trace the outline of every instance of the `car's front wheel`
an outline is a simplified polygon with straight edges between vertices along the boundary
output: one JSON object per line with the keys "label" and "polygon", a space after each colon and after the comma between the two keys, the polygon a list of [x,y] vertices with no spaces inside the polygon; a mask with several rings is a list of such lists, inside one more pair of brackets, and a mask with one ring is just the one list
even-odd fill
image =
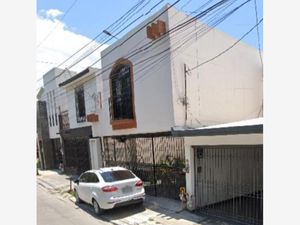
{"label": "car's front wheel", "polygon": [[95,214],[100,215],[102,214],[104,210],[99,207],[99,205],[95,199],[93,199],[92,202]]}

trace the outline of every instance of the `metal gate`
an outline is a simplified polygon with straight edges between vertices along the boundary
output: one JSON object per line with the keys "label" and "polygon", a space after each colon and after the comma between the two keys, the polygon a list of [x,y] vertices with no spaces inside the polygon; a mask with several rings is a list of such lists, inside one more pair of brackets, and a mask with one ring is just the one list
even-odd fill
{"label": "metal gate", "polygon": [[226,217],[231,219],[249,224],[262,224],[263,218],[263,145],[258,145],[250,146],[195,146],[196,190],[196,205],[200,212],[209,214],[215,216]]}
{"label": "metal gate", "polygon": [[64,146],[65,162],[65,171],[68,173],[75,174],[79,174],[91,168],[90,164],[89,147],[89,142],[87,138],[85,137],[77,137],[75,138],[64,138],[63,141]]}
{"label": "metal gate", "polygon": [[151,136],[132,137],[128,136],[116,137],[104,137],[104,157],[106,166],[122,166],[131,170],[139,177],[143,180],[145,188],[146,194],[150,195],[166,197],[176,199],[178,199],[179,191],[179,187],[185,187],[185,173],[181,170],[185,167],[184,146],[184,141],[182,137],[160,136]]}

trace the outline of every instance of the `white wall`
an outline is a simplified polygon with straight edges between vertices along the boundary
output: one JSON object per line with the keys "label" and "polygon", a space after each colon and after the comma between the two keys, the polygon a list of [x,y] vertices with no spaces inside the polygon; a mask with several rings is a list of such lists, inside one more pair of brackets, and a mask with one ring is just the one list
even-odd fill
{"label": "white wall", "polygon": [[[260,112],[262,104],[263,84],[262,73],[262,69],[259,58],[259,54],[257,50],[241,42],[219,58],[188,73],[187,78],[188,117],[186,126],[196,127],[254,118],[261,116]],[[184,96],[184,63],[189,69],[217,55],[237,41],[224,33],[214,29],[201,37],[199,32],[197,36],[195,31],[201,27],[208,27],[198,22],[194,22],[178,35],[174,33],[170,38],[172,49],[171,63],[172,69],[173,102],[176,126],[185,126],[185,106],[178,100]],[[169,12],[171,27],[186,20],[187,16],[173,8]],[[186,40],[189,40],[179,49],[175,51],[173,50]]]}
{"label": "white wall", "polygon": [[[85,107],[86,115],[93,113],[99,114],[99,100],[97,87],[96,83],[96,79],[94,75],[92,75],[84,78],[77,82],[73,82],[73,83],[66,86],[67,99],[68,107],[68,112],[70,127],[70,129],[88,126],[91,126],[95,123],[87,122],[77,122],[76,112],[75,97],[75,88],[79,86],[83,85],[84,91]],[[93,135],[95,136],[94,133],[93,131]]]}
{"label": "white wall", "polygon": [[232,135],[204,136],[186,137],[184,138],[185,148],[185,156],[189,163],[189,173],[186,173],[186,189],[190,196],[192,196],[192,200],[189,204],[189,209],[194,209],[195,205],[195,177],[194,150],[191,146],[202,146],[209,145],[213,146],[224,145],[259,145],[263,144],[263,134],[241,134],[239,135]]}
{"label": "white wall", "polygon": [[[66,72],[62,74],[61,74],[63,70],[62,70],[58,68],[54,68],[49,71],[43,76],[44,91],[42,96],[41,96],[40,100],[48,102],[47,103],[47,110],[48,118],[49,134],[50,138],[58,138],[60,137],[58,133],[59,131],[59,121],[58,116],[60,112],[58,111],[63,111],[67,109],[67,99],[65,90],[63,88],[59,88],[59,83],[60,83],[64,80],[70,78],[73,74],[74,76],[74,72]],[[54,125],[50,126],[49,120],[49,116],[54,117],[54,121],[55,121]],[[56,124],[55,117],[55,112],[57,116],[57,122]]]}
{"label": "white wall", "polygon": [[[190,28],[179,34],[175,33],[159,42],[157,48],[154,46],[128,59],[133,63],[134,85],[134,100],[137,128],[118,130],[111,129],[108,100],[110,96],[109,77],[113,64],[120,58],[127,58],[130,52],[152,41],[146,37],[146,29],[144,28],[123,44],[125,40],[163,11],[167,6],[139,25],[113,44],[101,52],[103,88],[102,92],[103,108],[100,112],[100,123],[93,126],[93,132],[101,136],[165,131],[169,131],[172,126],[185,126],[185,109],[180,100],[184,95],[184,74],[183,67],[184,63],[190,68],[218,54],[232,44],[235,40],[222,32],[214,30],[202,37],[188,36],[201,24],[197,21]],[[254,118],[258,117],[262,104],[262,76],[258,52],[253,48],[241,43],[223,56],[212,62],[193,71],[187,76],[188,116],[187,126],[196,127]],[[172,8],[158,18],[166,22],[166,29],[169,30],[186,19],[186,15]],[[170,43],[173,51],[164,53],[140,64],[141,61],[170,47]],[[186,39],[190,41],[176,51],[173,50]],[[166,56],[160,60],[160,56]],[[112,50],[117,46],[117,50]]]}
{"label": "white wall", "polygon": [[[134,89],[134,100],[137,128],[132,129],[112,130],[109,111],[108,99],[110,95],[109,82],[109,75],[111,71],[111,66],[120,58],[127,58],[128,54],[132,51],[151,41],[146,35],[146,28],[144,28],[122,45],[117,48],[118,49],[108,54],[113,48],[122,42],[153,18],[165,9],[165,7],[148,20],[143,22],[114,44],[105,49],[101,54],[102,60],[102,68],[104,72],[108,68],[110,69],[102,74],[103,80],[103,109],[100,114],[101,121],[99,129],[102,135],[112,135],[136,133],[141,133],[165,131],[169,131],[174,124],[172,100],[172,96],[171,75],[169,57],[157,64],[156,63],[157,58],[138,64],[141,61],[160,52],[169,46],[168,38],[164,43],[159,42],[160,47],[156,48],[154,46],[138,54],[133,57],[129,58],[133,65]],[[168,26],[168,22],[166,13],[158,18],[166,22],[166,26]],[[155,67],[151,67],[155,64]]]}

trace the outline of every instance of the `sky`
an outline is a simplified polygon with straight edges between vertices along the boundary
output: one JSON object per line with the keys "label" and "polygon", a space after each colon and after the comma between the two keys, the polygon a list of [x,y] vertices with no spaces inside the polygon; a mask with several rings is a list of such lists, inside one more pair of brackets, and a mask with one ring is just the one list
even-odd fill
{"label": "sky", "polygon": [[[56,66],[63,68],[71,65],[79,58],[100,45],[100,48],[82,61],[70,69],[74,71],[79,72],[100,58],[100,51],[116,40],[114,39],[103,45],[103,38],[107,38],[103,34],[82,51],[63,64],[64,61],[79,49],[90,41],[97,35],[106,29],[132,7],[142,0],[108,0],[110,1],[99,0],[37,0],[36,5],[36,20],[37,30],[36,37],[37,43],[36,56],[37,86],[41,85],[41,77],[52,68]],[[238,39],[252,27],[256,24],[256,19],[255,2],[256,4],[258,21],[262,18],[263,12],[263,5],[262,0],[250,0],[250,1],[219,25],[216,27],[234,38]],[[177,0],[146,0],[142,3],[145,7],[134,14],[131,20],[140,16],[142,17],[117,36],[119,38],[158,10],[167,3],[172,4]],[[204,9],[221,0],[181,0],[176,4],[176,8],[189,14],[195,15],[191,13],[207,2],[211,2]],[[242,41],[258,49],[258,40],[256,28]],[[259,35],[261,50],[263,46],[263,22],[259,27]],[[232,6],[233,8],[248,0],[237,0]],[[93,66],[100,67],[100,62]],[[153,7],[149,14],[144,15]],[[159,3],[156,7],[153,6]]]}

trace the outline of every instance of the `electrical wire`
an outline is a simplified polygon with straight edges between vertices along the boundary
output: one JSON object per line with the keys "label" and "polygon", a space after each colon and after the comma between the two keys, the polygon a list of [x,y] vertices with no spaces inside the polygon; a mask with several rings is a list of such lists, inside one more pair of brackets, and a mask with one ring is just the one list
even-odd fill
{"label": "electrical wire", "polygon": [[[116,46],[99,59],[94,62],[91,66],[93,66],[107,55],[116,49],[121,46],[126,42],[129,40],[141,30],[147,26],[148,26],[148,24],[152,22],[164,13],[170,8],[182,0],[178,0],[170,6],[165,10],[153,19],[148,23],[140,28],[131,35],[118,45]],[[126,29],[133,23],[139,19],[141,18],[141,16],[137,18],[132,22],[124,28],[119,32],[115,35],[117,35],[122,32]],[[72,68],[73,67],[81,61],[88,56],[89,55],[87,55],[79,61],[75,63],[68,67],[68,69]]]}
{"label": "electrical wire", "polygon": [[[165,52],[167,50],[169,49],[167,49],[162,52],[161,53]],[[145,61],[144,59],[143,61],[139,62],[141,63]],[[155,54],[155,56],[156,56],[156,55]],[[152,55],[152,57],[153,57],[153,56]]]}
{"label": "electrical wire", "polygon": [[[104,73],[102,72],[106,72],[102,70],[101,72]],[[108,69],[110,69],[109,67]],[[99,73],[98,75],[100,75]]]}
{"label": "electrical wire", "polygon": [[[113,27],[121,21],[126,18],[126,16],[130,15],[130,13],[134,12],[137,8],[137,7],[141,5],[145,0],[141,0],[132,7],[123,15],[113,23],[106,28],[104,29],[107,30],[108,30]],[[103,31],[102,31],[96,35],[93,39],[84,45],[76,51],[70,56],[55,67],[60,67],[82,50],[98,39],[102,34],[103,36]],[[43,80],[43,77],[42,77],[37,80],[38,83],[42,78]],[[102,38],[103,42],[105,39]],[[107,38],[106,35],[105,38]],[[115,28],[117,29],[116,26]]]}
{"label": "electrical wire", "polygon": [[247,32],[239,39],[233,44],[229,47],[223,51],[219,53],[219,54],[208,60],[190,69],[189,70],[189,71],[193,71],[193,70],[210,62],[221,56],[230,50],[236,45],[244,38],[256,28],[263,20],[262,18],[260,21]]}
{"label": "electrical wire", "polygon": [[[258,44],[259,54],[261,62],[262,68],[263,66],[263,61],[261,53],[261,49],[260,38],[259,28],[257,25],[256,29],[257,27],[257,38]],[[255,9],[256,23],[258,23],[258,15],[257,8],[257,4],[256,0],[254,0]]]}
{"label": "electrical wire", "polygon": [[[220,6],[220,3],[222,2],[224,3],[228,1],[229,0],[223,0],[219,2],[213,6],[208,8],[208,9],[189,19],[183,23],[180,24],[174,27],[165,33],[162,38],[165,38],[169,33],[174,32],[178,30],[178,26],[180,28],[184,27],[182,26],[183,24],[187,25],[187,22],[191,23],[196,19],[194,18],[199,18],[204,16],[211,10],[216,8],[216,5]],[[143,49],[141,48],[140,47],[138,52],[134,52],[134,54],[127,56],[127,58],[131,58],[132,57],[138,53],[145,50],[150,47],[154,44],[161,40],[159,39],[146,44],[146,45],[143,46],[149,45]],[[110,67],[113,63],[110,66],[109,64],[107,69],[102,69],[102,73],[106,72]],[[53,79],[46,83],[46,84],[53,80],[55,79]],[[99,60],[96,61],[96,62],[91,65],[92,66]],[[60,73],[61,74],[63,74],[64,71]],[[155,18],[159,17],[162,13],[160,15]],[[134,34],[130,36],[132,37]],[[152,21],[155,20],[154,18]],[[166,11],[165,9],[164,13]],[[110,53],[112,51],[111,49]],[[107,52],[106,56],[108,54]],[[173,4],[174,5],[176,2]],[[170,8],[169,6],[168,9]],[[123,42],[124,43],[126,40]],[[101,58],[103,58],[102,56]]]}

